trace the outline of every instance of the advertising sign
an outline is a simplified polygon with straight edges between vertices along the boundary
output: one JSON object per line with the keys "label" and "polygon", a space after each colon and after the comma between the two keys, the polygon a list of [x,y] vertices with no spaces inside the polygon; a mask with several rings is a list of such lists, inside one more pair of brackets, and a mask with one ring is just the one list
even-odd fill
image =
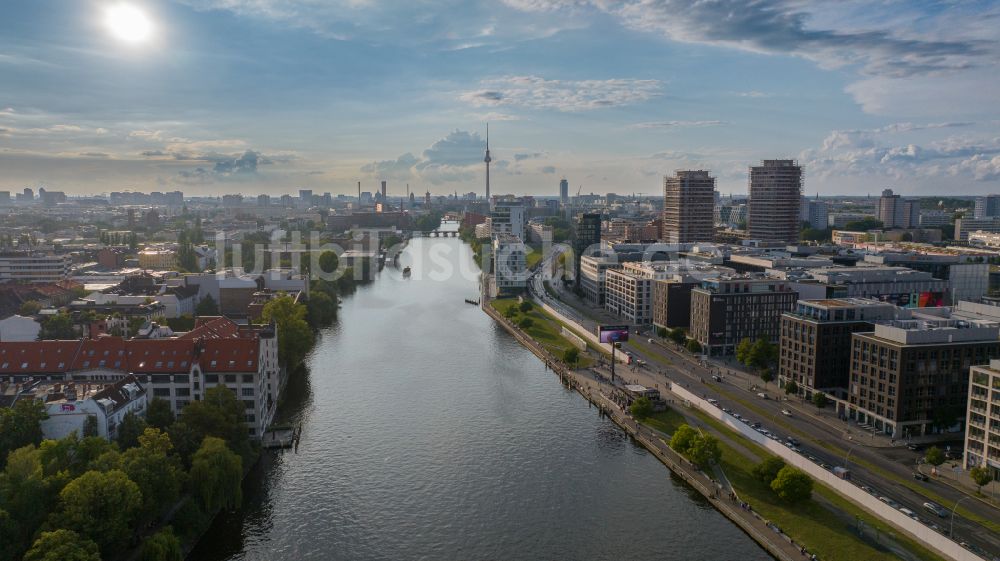
{"label": "advertising sign", "polygon": [[626,325],[618,325],[610,326],[600,325],[598,328],[599,342],[604,343],[621,342],[628,341],[629,335],[629,327]]}

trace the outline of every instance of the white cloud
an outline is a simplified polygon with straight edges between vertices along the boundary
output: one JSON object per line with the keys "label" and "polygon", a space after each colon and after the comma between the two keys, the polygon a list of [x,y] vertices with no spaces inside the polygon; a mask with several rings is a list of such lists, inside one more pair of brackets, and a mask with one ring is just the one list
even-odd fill
{"label": "white cloud", "polygon": [[631,128],[640,129],[660,129],[681,128],[714,126],[728,124],[726,121],[714,120],[694,120],[690,121],[682,120],[673,120],[669,121],[645,122],[631,125]]}
{"label": "white cloud", "polygon": [[507,76],[481,81],[479,89],[463,92],[459,96],[460,100],[478,107],[512,107],[573,112],[636,104],[650,100],[660,95],[662,88],[659,80],[623,79],[591,80],[550,80],[535,76]]}

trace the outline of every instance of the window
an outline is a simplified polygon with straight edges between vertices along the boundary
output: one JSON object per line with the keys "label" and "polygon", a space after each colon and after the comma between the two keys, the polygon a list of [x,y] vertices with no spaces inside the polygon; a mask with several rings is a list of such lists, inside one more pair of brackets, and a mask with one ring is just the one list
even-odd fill
{"label": "window", "polygon": [[226,374],[224,378],[226,383],[236,383],[237,379],[235,374]]}
{"label": "window", "polygon": [[243,400],[244,405],[245,409],[252,410],[255,408],[255,402],[252,400]]}
{"label": "window", "polygon": [[190,388],[184,387],[178,387],[177,389],[176,387],[175,395],[178,397],[186,397],[190,396]]}
{"label": "window", "polygon": [[153,392],[155,397],[168,397],[172,394],[170,388],[154,388]]}
{"label": "window", "polygon": [[[254,382],[254,375],[252,374],[244,374],[242,377],[242,382],[246,384],[248,383],[251,384]],[[248,367],[250,362],[251,361],[248,361]]]}
{"label": "window", "polygon": [[245,397],[253,397],[254,393],[254,388],[252,387],[244,387],[241,391],[241,395]]}
{"label": "window", "polygon": [[218,380],[218,375],[214,374],[208,374],[210,375],[205,375],[205,382],[208,383],[218,383],[219,379]]}

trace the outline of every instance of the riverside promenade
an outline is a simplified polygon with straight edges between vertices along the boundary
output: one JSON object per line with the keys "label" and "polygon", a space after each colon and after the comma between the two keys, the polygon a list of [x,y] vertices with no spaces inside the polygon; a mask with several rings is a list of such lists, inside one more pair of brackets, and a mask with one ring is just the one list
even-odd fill
{"label": "riverside promenade", "polygon": [[667,440],[669,436],[639,423],[607,396],[620,388],[609,382],[607,378],[589,370],[579,371],[571,370],[489,305],[485,299],[482,304],[483,310],[494,319],[521,343],[539,357],[560,379],[565,385],[574,389],[594,405],[605,415],[656,457],[674,473],[709,500],[714,507],[738,526],[773,556],[782,561],[799,561],[812,558],[785,534],[744,505],[732,492],[724,478],[717,480],[699,469],[669,447]]}

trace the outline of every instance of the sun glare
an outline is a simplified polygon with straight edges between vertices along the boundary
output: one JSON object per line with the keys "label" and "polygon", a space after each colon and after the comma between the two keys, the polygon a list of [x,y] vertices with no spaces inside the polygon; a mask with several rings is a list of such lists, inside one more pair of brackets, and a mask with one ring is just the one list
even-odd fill
{"label": "sun glare", "polygon": [[107,7],[105,15],[105,23],[108,29],[115,38],[126,42],[137,43],[145,41],[152,35],[153,25],[146,13],[131,4],[120,3]]}

